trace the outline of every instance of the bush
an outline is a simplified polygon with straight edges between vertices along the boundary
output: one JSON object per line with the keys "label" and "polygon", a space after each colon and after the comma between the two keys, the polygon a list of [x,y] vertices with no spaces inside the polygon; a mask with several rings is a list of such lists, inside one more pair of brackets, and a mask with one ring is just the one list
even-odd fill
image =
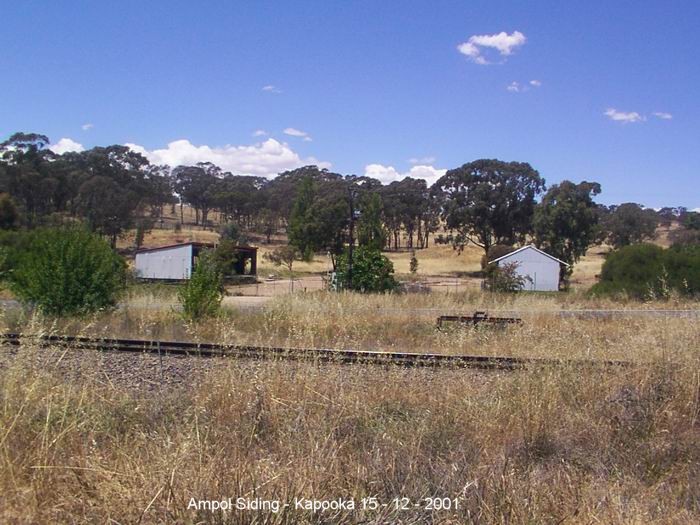
{"label": "bush", "polygon": [[413,252],[412,250],[409,265],[409,270],[411,274],[416,274],[418,269],[419,263],[414,250]]}
{"label": "bush", "polygon": [[350,289],[362,292],[385,292],[395,290],[398,284],[393,276],[394,272],[393,263],[378,250],[365,247],[358,247],[353,251],[352,282],[349,287],[349,256],[347,252],[341,255],[338,259],[336,270],[336,278],[339,289]]}
{"label": "bush", "polygon": [[665,266],[668,273],[668,284],[673,289],[684,295],[696,296],[700,294],[700,245],[697,244],[693,245],[684,245],[674,246],[665,251]]}
{"label": "bush", "polygon": [[596,295],[625,293],[633,298],[642,299],[652,297],[666,297],[671,289],[683,295],[700,295],[700,245],[676,246],[666,250],[652,244],[640,244],[627,246],[612,252],[608,255],[602,269],[600,282],[592,287],[591,293]]}
{"label": "bush", "polygon": [[29,237],[26,233],[18,231],[4,231],[0,230],[0,250],[3,254],[3,260],[0,266],[0,271],[3,275],[0,279],[4,278],[7,279],[12,269],[17,267],[19,255],[29,247]]}
{"label": "bush", "polygon": [[36,230],[26,235],[26,241],[20,243],[14,258],[9,278],[11,289],[22,302],[35,305],[43,312],[55,315],[73,315],[91,312],[114,305],[119,291],[124,287],[126,267],[123,259],[114,252],[106,241],[82,228],[51,228]]}
{"label": "bush", "polygon": [[4,246],[0,246],[0,284],[4,278],[8,270],[7,268],[8,256],[7,250]]}
{"label": "bush", "polygon": [[495,264],[491,264],[487,267],[485,284],[487,289],[493,292],[510,293],[516,293],[521,291],[527,282],[532,282],[530,276],[522,276],[517,272],[518,262],[514,262],[501,265]]}
{"label": "bush", "polygon": [[136,225],[135,240],[134,244],[137,249],[141,248],[145,239],[145,235],[151,231],[154,224],[153,220],[147,218],[143,218],[138,221]]}
{"label": "bush", "polygon": [[208,250],[200,254],[199,259],[190,279],[178,294],[183,310],[183,315],[190,320],[197,320],[217,314],[223,297],[223,278],[218,264],[213,253]]}
{"label": "bush", "polygon": [[302,256],[296,247],[290,245],[286,245],[277,248],[270,252],[268,252],[263,255],[263,259],[270,262],[276,266],[285,266],[291,274],[294,262]]}
{"label": "bush", "polygon": [[4,193],[0,193],[0,229],[10,230],[19,227],[20,215],[14,202],[8,194]]}
{"label": "bush", "polygon": [[221,275],[222,279],[229,278],[236,274],[236,264],[238,259],[235,249],[234,250],[235,243],[229,239],[225,238],[222,238],[217,246],[210,254],[210,256],[217,266],[218,271]]}

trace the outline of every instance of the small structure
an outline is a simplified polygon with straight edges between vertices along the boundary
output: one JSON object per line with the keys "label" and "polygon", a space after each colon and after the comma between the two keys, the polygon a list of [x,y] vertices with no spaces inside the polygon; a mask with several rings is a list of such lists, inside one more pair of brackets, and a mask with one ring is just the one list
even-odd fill
{"label": "small structure", "polygon": [[475,326],[480,325],[494,326],[502,328],[509,324],[522,324],[522,319],[511,317],[493,317],[484,311],[476,311],[473,315],[469,316],[459,315],[445,315],[437,317],[437,326],[438,330],[441,330],[444,324],[450,322],[456,322],[465,325],[470,325]]}
{"label": "small structure", "polygon": [[522,290],[529,291],[558,291],[559,287],[561,266],[568,266],[568,264],[548,254],[532,245],[527,245],[503,256],[493,260],[489,264],[497,264],[499,267],[509,263],[516,263],[516,273],[526,280]]}
{"label": "small structure", "polygon": [[[137,278],[151,280],[186,280],[190,278],[201,250],[215,248],[214,244],[198,242],[185,243],[138,250],[135,256],[135,269]],[[232,249],[236,258],[234,267],[236,275],[256,275],[257,269],[257,247],[245,246],[233,246]]]}
{"label": "small structure", "polygon": [[235,275],[249,275],[253,276],[257,275],[257,254],[258,248],[256,247],[240,245],[232,246],[236,258],[234,265]]}

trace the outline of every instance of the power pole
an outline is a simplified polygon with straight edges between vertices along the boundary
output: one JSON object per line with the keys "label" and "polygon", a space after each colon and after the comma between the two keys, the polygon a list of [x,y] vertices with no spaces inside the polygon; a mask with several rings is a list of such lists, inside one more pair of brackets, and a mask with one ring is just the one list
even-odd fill
{"label": "power pole", "polygon": [[352,289],[353,256],[354,242],[354,231],[355,215],[354,202],[356,195],[356,190],[351,185],[349,188],[349,204],[350,212],[349,235],[348,267],[347,286],[348,289]]}

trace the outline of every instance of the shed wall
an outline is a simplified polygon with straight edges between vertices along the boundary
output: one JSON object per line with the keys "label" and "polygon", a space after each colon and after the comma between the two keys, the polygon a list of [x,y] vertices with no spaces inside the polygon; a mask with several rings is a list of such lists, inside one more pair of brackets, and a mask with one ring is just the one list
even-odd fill
{"label": "shed wall", "polygon": [[516,271],[521,277],[530,277],[531,281],[526,282],[523,287],[523,290],[532,291],[559,291],[559,285],[560,263],[544,255],[533,249],[526,249],[505,257],[497,264],[501,266],[508,263],[518,263]]}
{"label": "shed wall", "polygon": [[189,279],[191,274],[193,257],[192,252],[192,245],[184,245],[141,253],[137,253],[135,259],[135,268],[137,276],[144,279],[158,279],[181,280]]}

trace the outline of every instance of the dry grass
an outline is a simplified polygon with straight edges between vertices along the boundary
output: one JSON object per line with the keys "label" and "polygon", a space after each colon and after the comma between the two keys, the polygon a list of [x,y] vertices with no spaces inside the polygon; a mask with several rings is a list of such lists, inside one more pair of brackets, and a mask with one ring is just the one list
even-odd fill
{"label": "dry grass", "polygon": [[[575,294],[496,296],[479,292],[463,294],[395,295],[364,296],[359,294],[322,292],[301,293],[273,298],[264,307],[241,311],[226,309],[220,318],[197,324],[185,324],[176,309],[175,289],[165,286],[140,288],[127,298],[128,307],[89,319],[56,321],[50,325],[35,318],[27,319],[17,312],[9,313],[0,320],[0,327],[13,331],[53,331],[70,334],[85,333],[101,336],[131,337],[149,339],[208,341],[298,347],[315,347],[489,355],[626,359],[637,361],[665,357],[672,359],[685,348],[700,348],[700,329],[696,318],[674,318],[632,315],[621,319],[580,319],[555,316],[561,310],[608,309],[681,309],[700,310],[700,304],[682,300],[650,303],[621,303],[603,299],[589,300]],[[502,330],[449,328],[442,331],[435,329],[437,315],[472,312],[487,309],[491,314],[518,315],[524,319],[523,326],[513,326]]]}
{"label": "dry grass", "polygon": [[[88,319],[53,320],[12,311],[0,313],[0,328],[28,333],[67,333],[286,345],[571,358],[626,359],[641,364],[624,370],[579,369],[569,366],[507,373],[454,370],[422,370],[284,362],[216,361],[178,374],[186,383],[159,383],[155,359],[110,360],[109,355],[90,353],[67,355],[64,351],[25,344],[15,353],[0,351],[0,523],[691,523],[700,521],[700,328],[696,318],[633,317],[605,320],[576,320],[550,315],[567,309],[700,309],[698,302],[619,303],[572,294],[499,296],[480,293],[368,296],[322,292],[275,297],[264,310],[226,311],[221,317],[199,324],[184,324],[176,310],[161,305],[174,301],[174,287],[144,286],[130,290],[127,308]],[[335,499],[374,497],[389,505],[376,511],[310,513],[289,507],[277,513],[245,511],[219,512],[188,510],[190,499],[220,499],[239,496],[293,502],[294,498]],[[525,324],[503,330],[471,329],[435,330],[437,314],[483,310],[521,312]],[[460,508],[433,512],[419,506],[398,512],[391,502],[395,498],[456,497]],[[148,384],[134,380],[134,368],[147,367]]]}
{"label": "dry grass", "polygon": [[[464,282],[476,285],[480,284],[480,279],[469,275],[482,270],[480,265],[483,249],[470,244],[460,254],[449,245],[437,245],[431,244],[427,249],[415,250],[419,265],[416,276],[411,276],[418,279],[435,278],[451,278],[460,277]],[[214,231],[206,230],[186,224],[181,232],[155,229],[145,236],[144,247],[154,247],[190,241],[216,243],[219,235]],[[571,286],[575,289],[586,289],[596,282],[596,277],[600,272],[604,260],[603,255],[609,248],[594,245],[583,259],[576,264]],[[288,277],[289,273],[285,268],[273,266],[263,258],[265,254],[287,243],[284,238],[278,237],[270,244],[259,244],[258,261],[258,273],[262,278],[271,275]],[[332,267],[329,257],[317,254],[311,262],[297,261],[294,266],[294,274],[298,276],[326,274]],[[411,253],[407,250],[383,252],[393,262],[396,274],[403,279],[409,276],[409,264]],[[133,245],[134,232],[119,241],[120,248]]]}
{"label": "dry grass", "polygon": [[[0,520],[11,523],[684,523],[700,520],[700,410],[696,348],[685,347],[686,366],[675,369],[662,360],[625,372],[599,372],[567,369],[506,374],[457,371],[425,371],[284,363],[229,362],[204,376],[192,377],[193,387],[144,393],[112,382],[95,358],[86,353],[82,372],[71,379],[57,372],[62,353],[26,346],[0,373],[0,491]],[[376,497],[390,506],[373,512],[313,514],[289,508],[274,513],[237,511],[229,513],[187,510],[190,499],[220,499],[241,496],[291,502],[296,497],[324,499]],[[391,499],[405,496],[415,501],[431,496],[458,498],[459,510],[431,512],[421,508],[395,511]],[[575,348],[561,333],[552,344],[558,354]]]}

